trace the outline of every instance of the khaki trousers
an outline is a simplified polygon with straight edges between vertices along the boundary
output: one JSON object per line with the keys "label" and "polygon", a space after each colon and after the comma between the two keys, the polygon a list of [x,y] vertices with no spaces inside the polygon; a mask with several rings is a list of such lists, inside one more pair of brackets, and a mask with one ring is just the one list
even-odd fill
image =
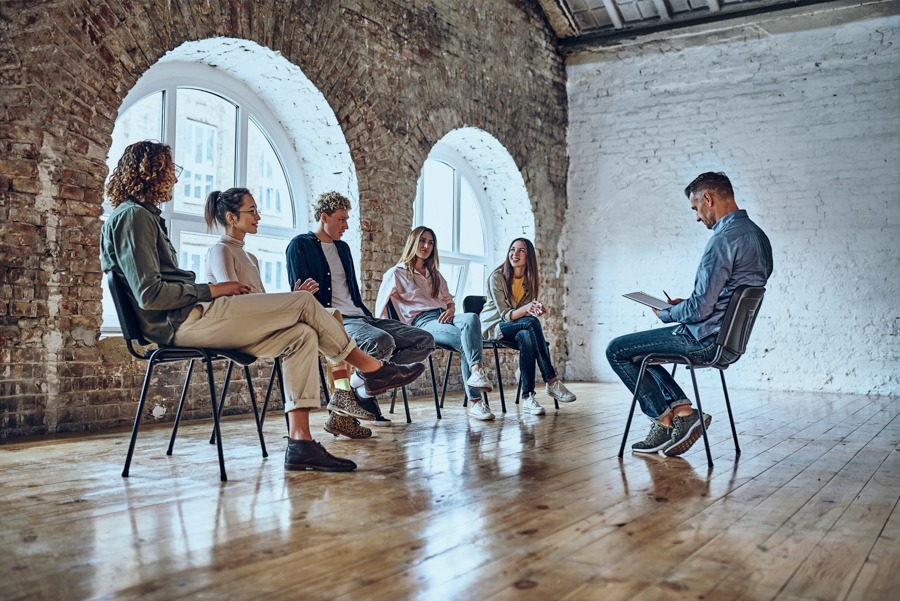
{"label": "khaki trousers", "polygon": [[179,346],[196,346],[239,350],[263,359],[281,357],[286,391],[285,411],[319,407],[318,355],[320,351],[333,363],[342,362],[356,345],[338,321],[308,292],[250,294],[224,297],[196,304],[185,322],[177,329],[173,343]]}

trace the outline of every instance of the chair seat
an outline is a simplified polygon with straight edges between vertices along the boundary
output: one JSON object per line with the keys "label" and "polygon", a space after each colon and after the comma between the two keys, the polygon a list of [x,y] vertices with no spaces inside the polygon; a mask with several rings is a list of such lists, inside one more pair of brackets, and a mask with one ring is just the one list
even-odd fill
{"label": "chair seat", "polygon": [[[204,351],[214,360],[223,358],[228,359],[243,367],[251,365],[258,359],[254,356],[237,350],[202,347],[202,351]],[[204,358],[203,354],[199,349],[194,351],[193,347],[181,347],[161,346],[159,349],[165,351],[165,358],[160,358],[155,361],[158,363],[191,359]]]}

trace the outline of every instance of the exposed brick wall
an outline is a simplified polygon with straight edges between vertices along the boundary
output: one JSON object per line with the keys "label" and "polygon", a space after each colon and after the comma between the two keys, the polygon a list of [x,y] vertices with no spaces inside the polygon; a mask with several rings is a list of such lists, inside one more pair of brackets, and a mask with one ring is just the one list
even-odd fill
{"label": "exposed brick wall", "polygon": [[698,45],[671,41],[572,57],[569,68],[570,126],[569,214],[564,236],[570,358],[569,373],[576,378],[617,381],[605,358],[605,346],[613,337],[660,324],[648,309],[620,297],[631,290],[685,297],[692,289],[694,272],[710,232],[694,221],[682,190],[699,172],[723,170],[733,178],[738,204],[767,231],[774,249],[775,268],[747,358],[728,372],[736,387],[886,394],[900,394],[900,276],[900,18],[892,16],[845,21],[835,12],[830,25],[801,30],[784,18],[704,35]]}
{"label": "exposed brick wall", "polygon": [[[170,50],[187,41],[219,36],[248,39],[277,51],[299,67],[328,100],[345,135],[358,173],[363,274],[382,274],[404,240],[411,222],[416,179],[431,146],[449,132],[467,125],[485,130],[503,144],[520,170],[532,202],[538,245],[544,248],[542,265],[549,302],[562,304],[555,253],[566,205],[566,106],[563,63],[538,5],[528,0],[342,1],[235,1],[119,3],[102,0],[74,0],[54,2],[4,2],[0,8],[0,357],[0,437],[94,429],[130,423],[143,375],[143,365],[131,364],[117,339],[97,340],[100,322],[99,220],[106,156],[118,107],[139,76]],[[162,368],[155,395],[168,420],[179,395],[183,371]],[[558,363],[565,365],[561,315],[548,319],[548,330],[556,334]],[[378,281],[364,285],[366,300],[373,303]],[[204,414],[205,403],[196,402],[191,414]],[[192,397],[202,400],[204,391],[198,383]]]}

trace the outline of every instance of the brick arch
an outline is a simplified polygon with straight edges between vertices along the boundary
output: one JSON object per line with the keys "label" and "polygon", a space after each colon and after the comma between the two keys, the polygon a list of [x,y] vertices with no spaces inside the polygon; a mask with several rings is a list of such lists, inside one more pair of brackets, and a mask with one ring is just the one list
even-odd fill
{"label": "brick arch", "polygon": [[[447,132],[469,125],[491,133],[514,156],[533,206],[536,244],[555,245],[565,211],[565,67],[537,3],[425,0],[416,3],[258,2],[254,0],[207,0],[203,2],[133,3],[74,0],[63,3],[26,3],[0,10],[0,335],[0,365],[12,366],[0,376],[0,437],[111,427],[130,423],[140,373],[122,353],[120,340],[98,340],[101,310],[98,250],[103,182],[107,174],[105,160],[118,108],[141,75],[170,51],[186,43],[215,37],[246,40],[277,53],[302,71],[327,102],[344,137],[358,181],[362,288],[377,288],[381,273],[396,253],[393,233],[409,227],[416,178],[430,147]],[[167,387],[160,397],[178,397],[178,379],[161,377]],[[485,36],[483,31],[502,31],[505,35]]]}

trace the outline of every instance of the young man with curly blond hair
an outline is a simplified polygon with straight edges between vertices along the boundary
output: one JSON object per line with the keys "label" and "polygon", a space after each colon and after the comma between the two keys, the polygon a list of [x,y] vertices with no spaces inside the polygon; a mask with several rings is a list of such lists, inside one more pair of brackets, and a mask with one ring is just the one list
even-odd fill
{"label": "young man with curly blond hair", "polygon": [[[423,362],[435,349],[434,339],[430,333],[395,320],[375,318],[362,300],[349,245],[341,239],[347,228],[351,202],[338,192],[331,191],[319,195],[313,208],[316,225],[315,230],[295,237],[288,246],[286,254],[290,281],[299,283],[302,288],[311,291],[323,306],[340,310],[346,330],[362,350],[379,359],[405,363]],[[391,421],[383,416],[371,389],[365,386],[359,377],[351,378],[351,383],[359,396],[361,406],[376,415],[376,419],[370,424],[378,426],[391,426]]]}

